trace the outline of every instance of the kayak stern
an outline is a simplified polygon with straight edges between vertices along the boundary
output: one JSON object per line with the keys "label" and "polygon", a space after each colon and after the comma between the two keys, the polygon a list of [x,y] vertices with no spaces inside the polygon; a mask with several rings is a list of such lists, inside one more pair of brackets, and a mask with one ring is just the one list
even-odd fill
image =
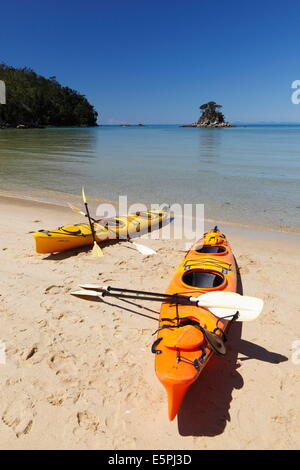
{"label": "kayak stern", "polygon": [[173,421],[177,414],[182,404],[186,394],[190,386],[192,385],[193,381],[178,383],[173,382],[165,383],[163,384],[167,392],[168,402],[168,411],[169,421]]}

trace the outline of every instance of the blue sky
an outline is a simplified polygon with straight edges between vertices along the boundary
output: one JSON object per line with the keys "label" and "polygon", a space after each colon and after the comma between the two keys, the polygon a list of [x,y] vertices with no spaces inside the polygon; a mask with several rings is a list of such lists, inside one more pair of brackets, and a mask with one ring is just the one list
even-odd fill
{"label": "blue sky", "polygon": [[82,1],[74,0],[13,1],[0,3],[0,61],[18,67],[29,66],[45,77],[55,75],[58,81],[83,93],[94,104],[100,115],[100,122],[187,123],[193,122],[199,115],[198,105],[213,99],[223,105],[226,117],[232,121],[255,122],[259,121],[300,122],[300,105],[293,105],[291,101],[291,83],[300,78],[299,41],[300,21],[300,4],[290,0],[226,0],[215,0],[211,2],[203,0],[140,0]]}

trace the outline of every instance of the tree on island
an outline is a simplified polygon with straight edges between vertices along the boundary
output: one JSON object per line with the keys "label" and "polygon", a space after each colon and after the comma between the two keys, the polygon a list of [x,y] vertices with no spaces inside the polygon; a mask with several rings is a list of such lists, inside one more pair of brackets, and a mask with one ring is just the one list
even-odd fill
{"label": "tree on island", "polygon": [[197,125],[205,125],[207,126],[212,125],[216,125],[225,123],[225,119],[223,113],[217,110],[223,107],[220,105],[213,101],[210,101],[210,102],[203,104],[198,108],[203,111],[197,123]]}
{"label": "tree on island", "polygon": [[181,127],[189,127],[198,128],[202,127],[207,128],[225,128],[236,127],[225,120],[225,118],[222,112],[218,111],[223,106],[213,101],[209,101],[208,103],[203,104],[198,108],[202,110],[202,114],[198,120],[198,121],[191,124],[182,125]]}

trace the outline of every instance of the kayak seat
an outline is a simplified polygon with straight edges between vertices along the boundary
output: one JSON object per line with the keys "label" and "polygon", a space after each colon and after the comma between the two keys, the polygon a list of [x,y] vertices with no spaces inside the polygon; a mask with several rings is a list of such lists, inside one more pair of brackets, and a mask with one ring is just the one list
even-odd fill
{"label": "kayak seat", "polygon": [[81,230],[77,227],[79,226],[70,225],[68,226],[61,227],[61,230],[69,234],[75,235],[79,235],[81,234]]}
{"label": "kayak seat", "polygon": [[204,343],[204,336],[202,332],[198,329],[191,325],[188,325],[181,328],[177,328],[173,330],[167,330],[164,332],[163,339],[165,346],[170,349],[177,349],[190,350],[199,349],[200,345]]}
{"label": "kayak seat", "polygon": [[224,280],[224,276],[218,273],[212,271],[204,270],[189,270],[183,274],[182,280],[186,285],[194,287],[203,288],[215,288],[221,285]]}

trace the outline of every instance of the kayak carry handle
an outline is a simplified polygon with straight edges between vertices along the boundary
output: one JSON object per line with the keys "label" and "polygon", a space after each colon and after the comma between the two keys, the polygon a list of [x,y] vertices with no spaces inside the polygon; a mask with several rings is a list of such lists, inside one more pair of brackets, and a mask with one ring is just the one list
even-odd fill
{"label": "kayak carry handle", "polygon": [[161,342],[162,338],[157,338],[159,339],[156,339],[152,345],[151,350],[152,353],[155,354],[160,354],[163,352],[160,350],[156,349],[156,346]]}

